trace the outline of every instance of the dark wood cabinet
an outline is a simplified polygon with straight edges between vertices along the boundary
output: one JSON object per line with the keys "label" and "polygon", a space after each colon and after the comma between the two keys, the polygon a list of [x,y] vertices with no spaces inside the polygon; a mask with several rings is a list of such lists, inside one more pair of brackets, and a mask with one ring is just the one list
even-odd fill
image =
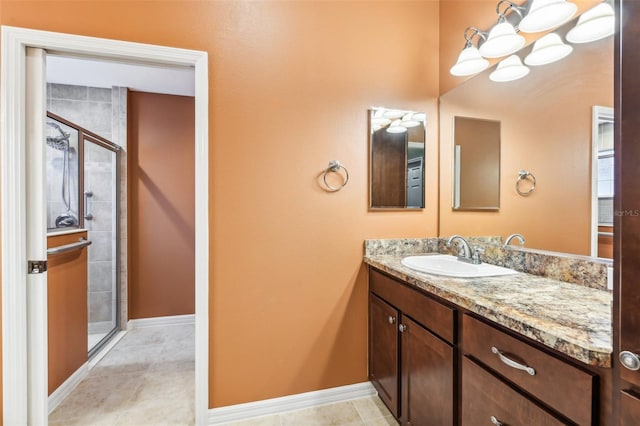
{"label": "dark wood cabinet", "polygon": [[406,316],[402,316],[400,326],[401,333],[402,371],[401,377],[402,401],[401,418],[402,424],[418,426],[423,425],[452,425],[454,421],[454,354],[452,345],[446,343]]}
{"label": "dark wood cabinet", "polygon": [[589,425],[595,422],[594,390],[596,386],[597,375],[571,364],[535,347],[524,341],[502,331],[490,324],[466,314],[463,317],[462,345],[465,353],[477,360],[500,377],[523,390],[523,392],[541,401],[563,416],[580,425]]}
{"label": "dark wood cabinet", "polygon": [[455,424],[456,398],[454,389],[456,364],[453,344],[441,335],[453,338],[455,310],[372,269],[370,273],[369,364],[369,375],[382,400],[402,425],[425,426],[447,426]]}
{"label": "dark wood cabinet", "polygon": [[524,395],[514,389],[482,367],[472,361],[467,356],[462,359],[462,397],[461,424],[470,426],[483,425],[505,425],[548,426],[565,424],[539,406]]}
{"label": "dark wood cabinet", "polygon": [[398,311],[378,297],[370,293],[369,312],[369,377],[378,392],[379,396],[394,416],[397,418],[399,413],[399,406],[398,393],[399,389],[398,360]]}

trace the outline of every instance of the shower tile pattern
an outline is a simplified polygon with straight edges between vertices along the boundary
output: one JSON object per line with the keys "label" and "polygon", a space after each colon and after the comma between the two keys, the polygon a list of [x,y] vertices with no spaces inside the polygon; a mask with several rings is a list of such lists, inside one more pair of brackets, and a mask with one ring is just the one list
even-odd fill
{"label": "shower tile pattern", "polygon": [[[126,258],[126,227],[118,233],[115,220],[111,212],[117,201],[119,204],[120,225],[126,224],[126,185],[126,158],[122,158],[120,164],[120,173],[124,172],[125,179],[121,179],[120,195],[118,201],[115,183],[115,156],[111,152],[87,143],[85,155],[85,190],[91,190],[95,195],[90,199],[91,211],[95,218],[91,221],[86,221],[85,226],[91,233],[92,244],[89,248],[89,288],[88,297],[90,334],[107,332],[113,328],[116,315],[122,314],[116,311],[116,292],[112,285],[119,271],[121,275],[121,284],[124,288],[121,292],[125,297],[121,304],[125,309],[122,325],[126,323],[126,261],[121,260]],[[101,88],[56,84],[48,83],[47,88],[47,102],[48,110],[121,146],[126,147],[126,119],[127,89],[119,87]],[[125,247],[125,252],[118,257],[117,244],[118,236],[122,241],[121,249]]]}

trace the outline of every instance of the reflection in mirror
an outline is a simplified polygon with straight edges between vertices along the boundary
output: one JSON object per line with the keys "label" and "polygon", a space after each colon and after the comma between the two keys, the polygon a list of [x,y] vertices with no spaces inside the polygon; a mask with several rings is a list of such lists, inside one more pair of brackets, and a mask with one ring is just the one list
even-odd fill
{"label": "reflection in mirror", "polygon": [[[613,36],[589,43],[573,44],[572,54],[557,62],[531,68],[529,75],[521,80],[504,83],[491,82],[488,77],[494,68],[487,69],[440,97],[440,188],[453,187],[453,118],[457,115],[501,121],[500,194],[500,210],[490,213],[452,210],[452,191],[440,191],[440,235],[485,235],[505,237],[513,233],[521,233],[526,239],[526,247],[530,248],[590,256],[592,251],[592,110],[594,105],[612,106],[614,96],[613,79]],[[527,197],[518,196],[515,186],[519,170],[528,170],[538,179],[535,191]],[[556,31],[564,40],[567,31],[575,25],[575,19]],[[523,58],[531,51],[531,44],[518,54]]]}
{"label": "reflection in mirror", "polygon": [[382,108],[372,108],[370,112],[370,208],[374,209],[385,208],[397,209],[402,208],[424,208],[425,144],[425,113],[402,110]]}
{"label": "reflection in mirror", "polygon": [[453,210],[498,210],[500,203],[500,121],[455,116],[454,121],[454,159]]}
{"label": "reflection in mirror", "polygon": [[614,189],[614,115],[612,107],[593,106],[593,119],[592,150],[593,154],[592,201],[592,256],[607,258],[613,258],[613,225],[614,207],[613,203]]}

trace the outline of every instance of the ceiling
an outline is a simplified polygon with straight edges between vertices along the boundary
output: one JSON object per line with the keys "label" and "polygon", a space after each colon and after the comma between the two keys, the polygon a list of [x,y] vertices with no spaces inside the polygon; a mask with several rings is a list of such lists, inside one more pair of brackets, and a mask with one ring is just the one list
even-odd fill
{"label": "ceiling", "polygon": [[47,58],[46,66],[47,82],[52,83],[107,88],[114,86],[126,87],[132,90],[155,93],[188,96],[195,96],[195,86],[194,69],[185,67],[168,67],[153,65],[109,61],[65,56],[50,54]]}

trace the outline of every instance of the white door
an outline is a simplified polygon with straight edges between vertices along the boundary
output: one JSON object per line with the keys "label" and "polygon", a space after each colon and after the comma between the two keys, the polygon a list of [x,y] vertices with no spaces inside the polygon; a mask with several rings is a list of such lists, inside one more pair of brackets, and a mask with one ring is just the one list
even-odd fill
{"label": "white door", "polygon": [[[44,145],[45,135],[46,93],[45,50],[37,48],[26,48],[26,79],[25,83],[26,95],[26,125],[25,134],[26,176],[26,252],[28,261],[46,261],[46,183]],[[28,424],[41,425],[47,424],[47,388],[47,350],[29,350],[29,348],[47,348],[47,272],[33,268],[33,273],[27,273],[27,372],[30,384],[28,391]]]}

